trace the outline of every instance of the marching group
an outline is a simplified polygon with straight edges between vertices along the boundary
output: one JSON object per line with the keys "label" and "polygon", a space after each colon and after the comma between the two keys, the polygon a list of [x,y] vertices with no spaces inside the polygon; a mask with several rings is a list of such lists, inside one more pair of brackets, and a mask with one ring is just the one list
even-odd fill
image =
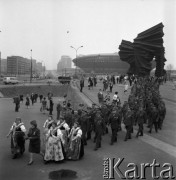
{"label": "marching group", "polygon": [[[132,138],[133,128],[134,126],[138,125],[138,129],[136,137],[143,136],[144,124],[146,124],[149,129],[148,133],[152,133],[153,125],[155,128],[155,133],[162,129],[162,125],[165,118],[166,112],[165,104],[160,95],[159,90],[159,83],[157,79],[150,77],[142,78],[135,78],[128,100],[122,105],[117,91],[116,91],[111,102],[108,92],[104,98],[102,90],[98,94],[99,104],[92,103],[92,107],[85,107],[84,104],[79,104],[79,108],[75,111],[72,107],[71,102],[64,100],[62,104],[58,103],[56,108],[57,112],[57,117],[53,120],[52,111],[47,106],[46,100],[43,96],[40,100],[41,104],[41,111],[45,114],[45,109],[49,110],[49,116],[43,127],[44,136],[43,141],[43,153],[40,147],[40,131],[37,127],[36,121],[31,121],[31,127],[28,134],[26,134],[26,130],[20,118],[17,118],[10,131],[8,137],[11,133],[11,146],[14,159],[18,153],[24,154],[24,144],[26,139],[30,140],[29,147],[30,157],[29,164],[33,164],[33,153],[42,153],[45,163],[51,161],[63,161],[64,159],[77,160],[84,156],[84,148],[87,144],[87,141],[91,139],[94,133],[93,142],[95,143],[94,150],[98,150],[101,146],[102,136],[108,133],[110,125],[111,131],[111,137],[110,144],[113,145],[117,140],[117,133],[122,130],[122,124],[124,124],[126,129],[126,134],[124,140],[125,141]],[[48,96],[49,101],[53,101],[51,92]]]}

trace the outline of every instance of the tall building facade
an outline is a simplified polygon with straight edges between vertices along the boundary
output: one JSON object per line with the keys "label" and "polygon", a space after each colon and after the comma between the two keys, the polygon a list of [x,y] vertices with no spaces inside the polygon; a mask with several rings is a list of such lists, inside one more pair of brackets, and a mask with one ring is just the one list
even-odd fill
{"label": "tall building facade", "polygon": [[1,74],[7,74],[7,59],[1,59]]}
{"label": "tall building facade", "polygon": [[64,55],[65,56],[61,56],[61,58],[57,65],[57,70],[58,72],[65,68],[71,68],[72,59],[68,56]]}
{"label": "tall building facade", "polygon": [[[31,59],[24,58],[19,56],[9,56],[11,57],[7,57],[7,74],[10,75],[26,75],[31,73]],[[37,62],[34,58],[32,61],[32,73],[35,74],[37,73]]]}

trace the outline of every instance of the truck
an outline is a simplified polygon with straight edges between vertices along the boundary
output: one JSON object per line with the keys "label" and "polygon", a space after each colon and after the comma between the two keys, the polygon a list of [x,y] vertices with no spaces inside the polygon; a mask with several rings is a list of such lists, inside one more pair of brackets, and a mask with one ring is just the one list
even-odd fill
{"label": "truck", "polygon": [[69,76],[60,76],[59,75],[58,80],[61,84],[70,84],[71,81],[71,77]]}

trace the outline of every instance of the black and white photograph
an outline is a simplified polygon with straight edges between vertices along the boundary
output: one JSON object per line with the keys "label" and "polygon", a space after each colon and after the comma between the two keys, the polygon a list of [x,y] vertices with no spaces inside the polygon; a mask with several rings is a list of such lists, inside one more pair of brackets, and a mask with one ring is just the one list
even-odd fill
{"label": "black and white photograph", "polygon": [[109,179],[120,180],[125,179],[162,180],[166,179],[171,180],[176,178],[176,0],[0,0],[0,180],[100,180]]}

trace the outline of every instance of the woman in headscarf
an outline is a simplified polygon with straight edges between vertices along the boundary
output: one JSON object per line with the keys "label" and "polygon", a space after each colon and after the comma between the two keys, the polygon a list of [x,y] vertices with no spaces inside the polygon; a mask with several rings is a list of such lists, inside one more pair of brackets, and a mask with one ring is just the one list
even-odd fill
{"label": "woman in headscarf", "polygon": [[57,123],[58,128],[61,130],[63,143],[64,151],[66,152],[68,148],[68,136],[70,128],[66,122],[63,116],[60,116],[60,118]]}
{"label": "woman in headscarf", "polygon": [[28,163],[28,165],[31,165],[33,162],[33,154],[35,153],[39,154],[40,152],[40,131],[37,127],[37,122],[34,120],[30,122],[31,126],[27,135],[27,139],[29,139],[29,147],[30,159]]}
{"label": "woman in headscarf", "polygon": [[8,138],[10,134],[11,136],[11,150],[13,157],[11,158],[15,159],[20,153],[22,155],[24,153],[25,149],[25,135],[26,129],[24,125],[21,121],[21,118],[19,117],[17,117],[10,130],[7,136]]}
{"label": "woman in headscarf", "polygon": [[62,134],[61,130],[57,127],[57,123],[56,122],[52,122],[52,125],[48,131],[48,133],[46,135],[46,139],[45,152],[44,159],[45,163],[49,161],[56,161],[56,162],[64,160],[64,152],[62,144]]}
{"label": "woman in headscarf", "polygon": [[67,154],[67,158],[73,160],[79,160],[82,156],[83,158],[84,152],[84,148],[82,138],[82,131],[80,127],[79,126],[78,122],[75,122],[74,125],[71,130],[69,136],[69,146]]}

